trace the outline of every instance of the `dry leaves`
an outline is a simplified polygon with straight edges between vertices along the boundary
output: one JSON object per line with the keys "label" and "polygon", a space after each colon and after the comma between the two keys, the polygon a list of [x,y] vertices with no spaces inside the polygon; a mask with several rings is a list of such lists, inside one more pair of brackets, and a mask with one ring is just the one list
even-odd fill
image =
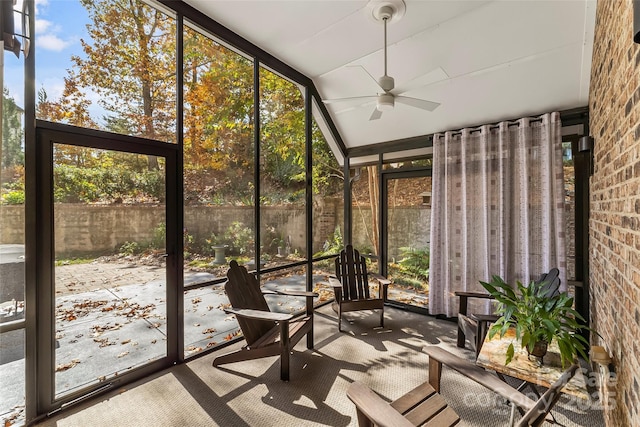
{"label": "dry leaves", "polygon": [[109,338],[104,337],[106,338],[94,338],[93,341],[99,343],[99,347],[102,348],[116,344],[115,342],[111,342],[110,343]]}
{"label": "dry leaves", "polygon": [[225,342],[226,341],[229,341],[236,337],[241,335],[241,330],[236,330],[236,331],[231,333],[224,337]]}
{"label": "dry leaves", "polygon": [[58,372],[63,372],[74,367],[81,362],[80,361],[79,359],[74,359],[69,362],[65,364],[63,364],[57,365],[55,371]]}

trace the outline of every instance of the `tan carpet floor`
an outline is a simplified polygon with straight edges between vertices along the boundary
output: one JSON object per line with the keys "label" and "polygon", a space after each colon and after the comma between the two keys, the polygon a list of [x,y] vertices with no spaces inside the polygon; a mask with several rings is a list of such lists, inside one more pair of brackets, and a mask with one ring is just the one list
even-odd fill
{"label": "tan carpet floor", "polygon": [[[275,357],[226,365],[220,368],[210,366],[215,355],[207,355],[149,377],[144,380],[85,402],[40,422],[37,426],[217,426],[230,427],[253,426],[295,427],[306,426],[357,426],[354,406],[346,396],[346,388],[354,381],[362,381],[390,402],[428,379],[427,363],[429,358],[420,350],[426,345],[436,344],[471,360],[472,353],[455,347],[456,327],[454,323],[392,308],[385,308],[385,329],[376,328],[378,316],[372,313],[349,313],[341,334],[337,330],[336,316],[329,306],[318,309],[315,322],[315,350],[306,350],[304,338],[298,345],[291,359],[291,382],[279,381],[279,359]],[[442,378],[442,395],[464,421],[461,425],[488,427],[508,425],[509,409],[496,395],[457,373],[444,367]],[[567,426],[604,426],[601,413],[596,403],[579,402],[563,397],[553,411],[558,423]],[[242,344],[235,344],[219,353],[226,352]]]}

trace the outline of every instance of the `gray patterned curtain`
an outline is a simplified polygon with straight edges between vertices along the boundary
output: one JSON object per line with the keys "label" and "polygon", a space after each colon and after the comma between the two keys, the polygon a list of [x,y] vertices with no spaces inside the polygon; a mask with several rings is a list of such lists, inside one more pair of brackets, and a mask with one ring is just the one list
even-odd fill
{"label": "gray patterned curtain", "polygon": [[[484,291],[478,281],[489,281],[492,275],[499,275],[512,285],[517,280],[528,283],[554,267],[560,268],[562,288],[566,289],[564,201],[561,125],[559,113],[550,113],[543,116],[435,135],[434,137],[429,308],[431,314],[457,315],[458,303],[454,291]],[[489,302],[481,300],[473,310],[480,313],[490,311]]]}

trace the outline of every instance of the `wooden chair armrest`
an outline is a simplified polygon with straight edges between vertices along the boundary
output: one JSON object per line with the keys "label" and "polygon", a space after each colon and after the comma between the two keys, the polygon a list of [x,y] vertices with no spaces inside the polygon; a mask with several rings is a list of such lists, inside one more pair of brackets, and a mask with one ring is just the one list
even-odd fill
{"label": "wooden chair armrest", "polygon": [[391,282],[392,281],[383,276],[377,273],[369,272],[368,275],[373,278],[377,280],[381,285],[385,286],[390,284]]}
{"label": "wooden chair armrest", "polygon": [[413,427],[413,424],[411,423],[388,403],[366,386],[357,382],[353,382],[349,387],[347,391],[347,396],[356,406],[359,420],[364,416],[375,425],[381,427]]}
{"label": "wooden chair armrest", "polygon": [[336,278],[332,276],[330,276],[329,279],[329,283],[331,287],[336,288],[342,288],[342,283]]}
{"label": "wooden chair armrest", "polygon": [[290,290],[279,290],[275,293],[279,295],[294,296],[315,297],[319,297],[319,294],[315,292],[302,291]]}
{"label": "wooden chair armrest", "polygon": [[[527,411],[534,406],[536,402],[501,380],[495,375],[470,362],[447,351],[437,346],[426,346],[422,350],[429,355],[430,373],[432,363],[436,363],[443,364],[457,371],[466,377],[480,384],[521,408]],[[439,392],[439,378],[437,379],[438,383],[434,384],[434,378],[430,378],[430,384]]]}
{"label": "wooden chair armrest", "polygon": [[490,314],[486,315],[482,314],[473,313],[469,315],[471,319],[482,322],[487,322],[492,323],[497,321],[500,317],[500,316],[494,314]]}
{"label": "wooden chair armrest", "polygon": [[457,291],[453,293],[455,294],[455,295],[460,297],[475,298],[494,299],[494,297],[488,293],[476,292]]}
{"label": "wooden chair armrest", "polygon": [[225,309],[224,311],[229,314],[234,314],[234,315],[246,318],[260,320],[276,321],[278,322],[287,321],[291,320],[294,316],[290,314],[273,312],[259,310],[247,309]]}

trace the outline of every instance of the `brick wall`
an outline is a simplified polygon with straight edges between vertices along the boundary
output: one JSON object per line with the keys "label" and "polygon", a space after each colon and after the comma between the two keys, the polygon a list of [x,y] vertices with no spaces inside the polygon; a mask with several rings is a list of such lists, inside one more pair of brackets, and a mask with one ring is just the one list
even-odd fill
{"label": "brick wall", "polygon": [[638,306],[640,302],[640,46],[632,42],[633,9],[631,0],[598,0],[590,91],[590,133],[595,139],[595,172],[591,179],[590,258],[591,307],[592,325],[602,336],[595,341],[604,345],[613,355],[617,378],[613,383],[600,388],[605,392],[605,416],[608,426],[640,426],[640,312]]}

